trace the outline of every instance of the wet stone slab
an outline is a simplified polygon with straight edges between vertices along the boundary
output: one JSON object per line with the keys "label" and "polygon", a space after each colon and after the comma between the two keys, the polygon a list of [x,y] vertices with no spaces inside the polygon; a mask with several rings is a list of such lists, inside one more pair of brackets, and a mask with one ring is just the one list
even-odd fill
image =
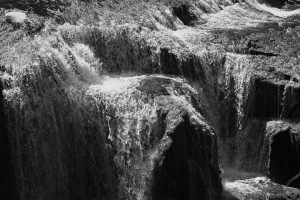
{"label": "wet stone slab", "polygon": [[255,178],[241,180],[229,181],[225,180],[224,185],[224,200],[285,200],[287,199],[292,200],[296,200],[300,199],[300,190],[295,188],[285,186],[271,182],[269,178],[263,177],[257,177]]}

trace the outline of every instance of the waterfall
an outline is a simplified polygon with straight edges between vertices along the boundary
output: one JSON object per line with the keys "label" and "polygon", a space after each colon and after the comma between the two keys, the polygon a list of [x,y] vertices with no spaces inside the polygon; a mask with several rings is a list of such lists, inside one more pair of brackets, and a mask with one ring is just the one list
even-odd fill
{"label": "waterfall", "polygon": [[[265,175],[282,184],[298,184],[298,127],[294,122],[300,122],[300,95],[297,47],[299,32],[297,17],[299,10],[270,7],[271,1],[245,0],[232,0],[152,1],[130,1],[116,3],[112,1],[76,1],[56,7],[55,1],[47,1],[47,17],[38,15],[42,11],[30,4],[25,8],[17,3],[15,8],[33,11],[22,15],[27,20],[14,22],[8,20],[1,22],[0,41],[3,47],[0,51],[0,150],[0,173],[3,178],[0,182],[0,190],[8,199],[19,200],[122,199],[134,200],[179,199],[206,199],[217,200],[222,198],[222,189],[220,163],[225,172],[224,178],[231,179]],[[270,179],[250,179],[250,184],[267,184]],[[292,172],[285,169],[284,178],[279,173],[283,163],[287,163]],[[0,8],[0,16],[8,11]],[[250,190],[260,192],[255,185]],[[235,184],[223,184],[233,188]],[[287,146],[292,148],[282,152]]]}
{"label": "waterfall", "polygon": [[[73,199],[77,197],[83,198],[116,199],[151,199],[157,196],[173,197],[172,190],[176,190],[179,196],[186,198],[191,195],[197,198],[218,199],[222,191],[218,168],[216,135],[205,118],[201,115],[202,109],[197,103],[199,98],[197,91],[180,78],[169,78],[162,76],[143,76],[123,78],[112,78],[97,75],[102,70],[100,60],[94,58],[92,53],[86,45],[78,43],[71,45],[67,44],[58,31],[54,36],[44,35],[36,38],[32,46],[39,49],[38,53],[31,55],[34,62],[20,67],[13,67],[5,70],[3,94],[4,107],[11,151],[11,159],[14,164],[13,170],[18,184],[14,185],[14,190],[18,191],[18,199]],[[168,172],[170,168],[174,164],[185,170],[185,184],[192,184],[183,188],[180,181],[183,177],[172,171]],[[172,185],[165,185],[166,190],[161,190],[158,185],[163,184],[167,180],[178,184]],[[178,159],[172,160],[176,150],[181,148]],[[158,178],[163,174],[168,177],[165,181]]]}
{"label": "waterfall", "polygon": [[[184,144],[184,141],[180,141],[174,140],[172,135],[176,133],[177,128],[186,120],[184,116],[188,116],[193,124],[203,124],[203,131],[208,128],[205,124],[205,120],[190,104],[192,95],[196,94],[195,90],[178,78],[166,78],[162,76],[136,76],[138,77],[120,78],[107,78],[102,85],[97,85],[91,86],[87,93],[97,106],[99,110],[105,117],[104,122],[108,130],[107,137],[109,141],[109,147],[114,154],[114,161],[119,177],[118,199],[151,199],[153,191],[150,189],[156,187],[155,183],[156,179],[154,175],[156,172],[158,163],[168,159],[166,152],[174,145],[179,142]],[[181,85],[181,87],[170,87],[169,84]],[[213,195],[205,193],[201,195]],[[187,136],[182,135],[183,139]],[[192,133],[197,135],[199,133]]]}
{"label": "waterfall", "polygon": [[11,153],[11,158],[16,184],[12,186],[17,193],[19,199],[59,199],[90,198],[94,196],[112,198],[113,187],[109,185],[114,183],[110,172],[108,154],[105,148],[105,137],[102,130],[102,126],[97,119],[98,115],[94,115],[94,113],[84,99],[84,89],[89,82],[98,83],[100,79],[89,64],[74,51],[57,37],[48,37],[47,35],[37,39],[31,47],[40,49],[35,55],[31,55],[33,62],[27,65],[7,68],[3,86],[3,100]]}

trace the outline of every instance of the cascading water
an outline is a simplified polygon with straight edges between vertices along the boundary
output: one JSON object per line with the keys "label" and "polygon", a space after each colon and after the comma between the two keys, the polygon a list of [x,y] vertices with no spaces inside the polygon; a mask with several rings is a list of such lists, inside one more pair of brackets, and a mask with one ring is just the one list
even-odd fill
{"label": "cascading water", "polygon": [[[217,156],[216,135],[201,114],[202,110],[197,104],[198,94],[194,89],[181,79],[177,78],[168,78],[161,76],[144,76],[124,78],[117,78],[99,77],[96,73],[97,69],[93,68],[97,60],[82,53],[81,49],[87,46],[78,44],[71,47],[66,44],[58,33],[53,37],[46,37],[38,39],[39,55],[33,55],[35,62],[21,68],[6,69],[3,95],[4,106],[11,152],[17,184],[13,187],[19,193],[17,199],[90,199],[94,198],[103,199],[144,199],[171,198],[197,199],[199,198],[218,199],[222,193]],[[184,177],[173,171],[168,171],[173,164],[186,171],[185,182],[181,182]],[[165,169],[164,176],[168,176],[166,190],[161,191],[158,186],[164,181],[159,178]],[[179,159],[172,161],[174,147],[183,156]],[[174,197],[173,190],[178,191],[178,195]],[[183,183],[190,187],[181,188]]]}
{"label": "cascading water", "polygon": [[[97,106],[99,111],[103,113],[108,132],[109,147],[114,154],[114,161],[119,178],[118,199],[149,199],[180,198],[188,199],[191,198],[209,198],[214,199],[218,198],[218,194],[213,194],[214,187],[220,188],[217,181],[213,184],[200,177],[207,176],[217,178],[217,174],[206,171],[216,167],[215,162],[216,151],[214,149],[216,144],[213,135],[209,136],[211,131],[204,119],[199,113],[191,104],[192,99],[195,98],[195,90],[185,83],[180,79],[168,78],[161,76],[137,76],[139,77],[121,78],[109,78],[101,85],[91,86],[87,93]],[[159,173],[161,165],[168,167],[164,174],[158,175],[170,176],[173,182],[173,186],[168,182],[164,185],[158,186],[162,180],[154,174]],[[177,155],[183,154],[184,156],[177,160],[170,160],[168,164],[164,164],[173,155],[167,152],[175,145],[180,145],[175,148],[181,148]],[[187,173],[185,178],[190,180],[186,182],[181,182],[183,177],[176,173],[172,175],[172,169],[169,165],[173,165],[179,168],[184,167]],[[173,194],[166,191],[159,191],[159,187],[165,187],[168,191],[172,186],[178,192],[178,196],[172,196]],[[199,143],[198,147],[190,149],[185,142],[191,142],[189,137],[193,138],[194,142]],[[177,133],[179,127],[183,125],[189,127],[190,132],[184,133],[185,132]],[[197,175],[196,170],[193,165],[202,168],[207,174]],[[196,182],[206,185],[206,189],[194,190],[194,185],[198,185]],[[204,164],[199,158],[211,160],[209,165]],[[201,145],[203,149],[207,149],[204,154],[200,153]],[[189,187],[181,188],[183,183],[189,185]],[[174,136],[179,133],[182,141]],[[189,173],[195,174],[194,179]],[[191,152],[185,156],[186,151]]]}
{"label": "cascading water", "polygon": [[[297,173],[299,149],[298,126],[293,123],[299,122],[299,76],[297,51],[288,51],[285,45],[292,46],[299,34],[292,28],[300,24],[289,18],[300,12],[272,8],[255,0],[235,1],[206,0],[192,2],[163,4],[161,9],[149,14],[149,19],[140,23],[100,25],[96,23],[87,25],[80,20],[72,24],[48,25],[55,22],[47,22],[37,35],[25,31],[31,23],[30,18],[24,26],[5,27],[15,36],[3,42],[11,48],[5,48],[0,52],[2,91],[0,108],[1,130],[0,142],[1,146],[0,159],[4,164],[0,169],[4,179],[0,181],[0,191],[11,199],[22,200],[33,199],[133,199],[163,199],[220,199],[222,191],[218,157],[225,170],[225,179],[250,178],[268,172],[272,180],[297,187]],[[262,192],[274,188],[280,193],[291,192],[297,196],[297,192],[271,183],[265,177],[237,182],[225,182],[223,186],[236,190],[248,187],[250,191],[267,198],[257,187],[263,187]],[[282,168],[281,159],[292,169],[292,173],[277,174]],[[281,152],[280,147],[293,146],[287,151]],[[272,37],[268,36],[269,27],[273,28]],[[285,143],[280,144],[280,138],[284,139]],[[112,78],[101,74],[112,74]],[[278,40],[278,34],[285,39]],[[284,157],[288,157],[293,161],[287,161]],[[277,48],[278,43],[285,44]],[[147,74],[132,76],[130,74]]]}
{"label": "cascading water", "polygon": [[[114,179],[110,172],[108,154],[105,148],[105,138],[103,134],[102,126],[97,119],[97,115],[90,111],[91,107],[85,103],[83,96],[84,87],[88,84],[85,80],[98,82],[97,75],[85,62],[81,62],[74,52],[70,53],[75,61],[69,55],[71,48],[59,40],[59,37],[49,37],[38,38],[34,44],[39,50],[37,55],[31,55],[34,62],[21,67],[6,69],[3,80],[3,101],[11,154],[12,169],[16,183],[11,191],[16,191],[16,195],[13,199],[63,199],[100,198],[111,199],[114,192],[112,187]],[[107,163],[102,166],[102,162]]]}

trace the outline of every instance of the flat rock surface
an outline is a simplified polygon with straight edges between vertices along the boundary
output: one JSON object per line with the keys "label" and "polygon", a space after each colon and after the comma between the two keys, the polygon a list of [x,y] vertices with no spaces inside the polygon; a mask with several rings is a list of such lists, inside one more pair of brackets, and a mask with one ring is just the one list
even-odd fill
{"label": "flat rock surface", "polygon": [[226,181],[225,179],[224,187],[226,199],[247,200],[279,200],[283,199],[296,200],[300,199],[300,190],[295,188],[287,187],[271,182],[268,178],[264,177],[257,177],[253,178],[244,180]]}

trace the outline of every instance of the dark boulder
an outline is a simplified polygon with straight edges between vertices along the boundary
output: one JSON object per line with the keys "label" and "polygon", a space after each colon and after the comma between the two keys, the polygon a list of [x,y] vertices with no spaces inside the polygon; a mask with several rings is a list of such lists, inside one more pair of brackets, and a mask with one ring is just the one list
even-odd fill
{"label": "dark boulder", "polygon": [[300,176],[299,178],[300,170],[300,128],[298,124],[292,124],[287,122],[279,121],[272,121],[267,124],[267,135],[269,138],[269,153],[268,172],[271,179],[272,180],[278,183],[294,187],[300,188]]}
{"label": "dark boulder", "polygon": [[195,103],[191,99],[197,99],[195,91],[181,79],[158,76],[140,76],[130,78],[108,79],[101,85],[91,87],[88,93],[102,111],[105,117],[103,124],[107,124],[107,133],[114,162],[119,178],[117,195],[119,199],[177,199],[195,200],[202,199],[219,199],[222,189],[219,173],[216,136],[210,126],[205,123],[198,107],[194,107]]}
{"label": "dark boulder", "polygon": [[182,5],[178,7],[173,7],[173,13],[182,21],[184,25],[191,26],[196,25],[197,23],[198,18],[197,15],[192,12],[190,6],[186,5]]}
{"label": "dark boulder", "polygon": [[281,118],[288,119],[294,121],[299,121],[300,119],[299,111],[300,91],[298,80],[293,78],[291,75],[283,73],[279,71],[267,71],[269,78],[265,78],[260,76],[253,76],[252,92],[252,99],[249,103],[249,112],[250,116],[259,119],[271,120],[275,118]]}

